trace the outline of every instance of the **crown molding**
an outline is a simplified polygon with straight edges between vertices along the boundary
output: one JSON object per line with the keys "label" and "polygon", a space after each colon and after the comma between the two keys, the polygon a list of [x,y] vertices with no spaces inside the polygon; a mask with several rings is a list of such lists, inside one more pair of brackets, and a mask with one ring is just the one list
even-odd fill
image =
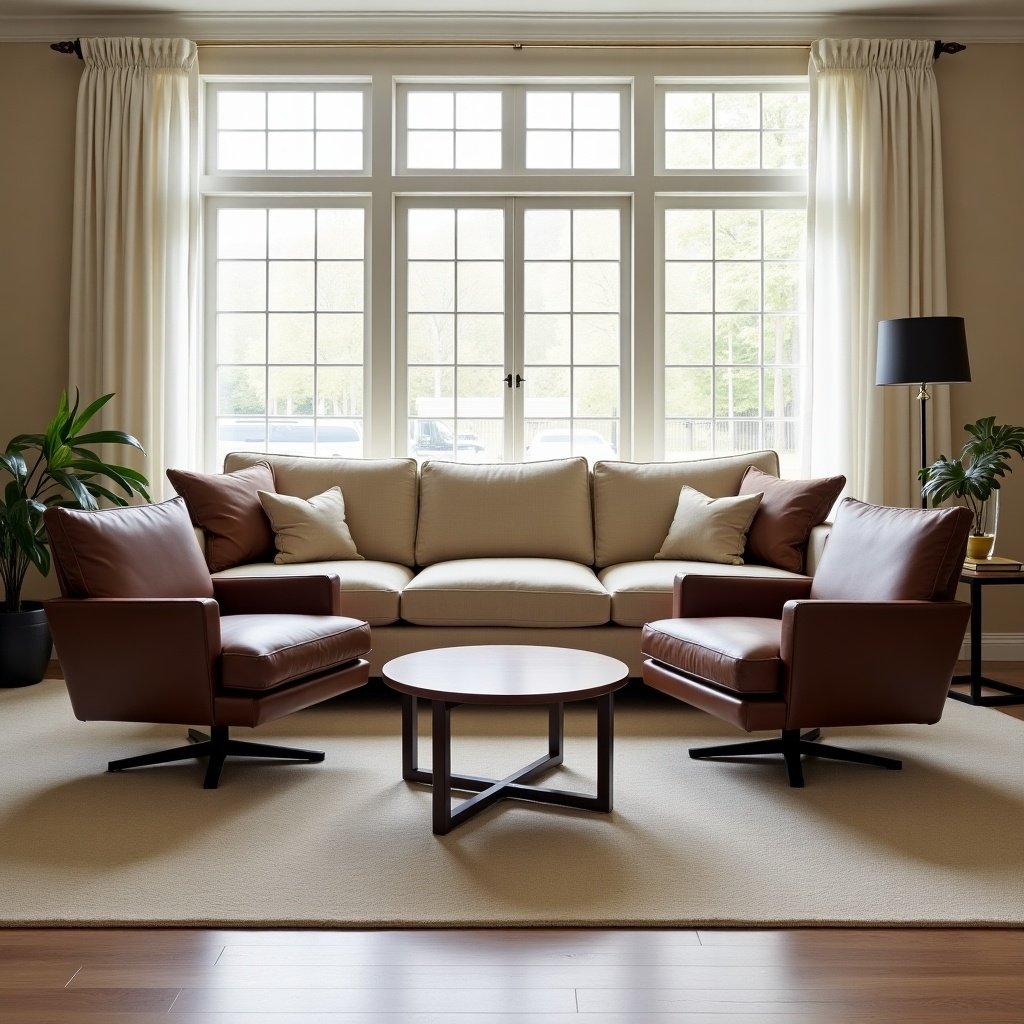
{"label": "crown molding", "polygon": [[183,36],[199,42],[310,43],[404,44],[537,43],[663,44],[684,43],[805,44],[822,37],[938,38],[966,43],[1024,43],[1024,16],[1008,18],[919,18],[892,16],[866,17],[782,15],[757,17],[748,15],[578,14],[551,13],[459,15],[445,12],[412,14],[396,12],[367,14],[300,14],[220,13],[29,16],[0,16],[0,42],[48,42],[85,36]]}

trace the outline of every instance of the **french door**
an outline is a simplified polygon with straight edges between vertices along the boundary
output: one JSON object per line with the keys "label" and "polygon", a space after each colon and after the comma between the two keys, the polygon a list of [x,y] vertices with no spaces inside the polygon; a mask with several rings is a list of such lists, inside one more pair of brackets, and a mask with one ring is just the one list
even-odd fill
{"label": "french door", "polygon": [[592,461],[625,457],[629,454],[630,252],[629,201],[623,197],[402,197],[396,203],[396,449],[416,457],[485,462],[533,460],[579,454]]}

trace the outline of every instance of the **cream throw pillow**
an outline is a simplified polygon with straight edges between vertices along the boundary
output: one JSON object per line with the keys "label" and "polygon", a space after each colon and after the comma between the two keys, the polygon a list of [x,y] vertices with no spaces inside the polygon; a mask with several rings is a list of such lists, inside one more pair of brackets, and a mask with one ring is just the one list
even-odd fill
{"label": "cream throw pillow", "polygon": [[698,561],[742,565],[747,534],[762,498],[762,493],[713,499],[693,488],[685,485],[680,489],[676,512],[665,541],[655,558]]}
{"label": "cream throw pillow", "polygon": [[355,560],[364,558],[358,552],[345,519],[345,502],[340,487],[336,486],[308,499],[265,491],[258,491],[258,496],[273,528],[277,553],[274,560],[277,565],[337,559]]}

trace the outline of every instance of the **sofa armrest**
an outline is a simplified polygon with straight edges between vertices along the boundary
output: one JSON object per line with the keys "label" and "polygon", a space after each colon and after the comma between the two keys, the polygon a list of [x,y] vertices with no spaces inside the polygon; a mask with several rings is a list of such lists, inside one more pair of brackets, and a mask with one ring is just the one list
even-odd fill
{"label": "sofa armrest", "polygon": [[813,527],[810,533],[805,553],[804,573],[809,576],[814,575],[821,558],[832,527],[832,522],[825,522]]}
{"label": "sofa armrest", "polygon": [[212,721],[214,692],[221,653],[220,618],[217,602],[209,598],[147,599],[101,598],[55,598],[44,604],[74,712],[82,721],[91,720],[208,724]]}
{"label": "sofa armrest", "polygon": [[675,576],[673,592],[673,617],[752,616],[767,618],[780,618],[786,601],[808,597],[812,580],[808,577],[754,577],[735,575],[722,576],[686,573]]}
{"label": "sofa armrest", "polygon": [[213,578],[214,594],[223,615],[244,614],[279,614],[342,615],[341,578],[333,574],[317,574],[306,576],[239,577]]}
{"label": "sofa armrest", "polygon": [[834,724],[931,723],[940,718],[970,614],[970,606],[962,601],[790,601],[783,610],[780,648],[791,728]]}

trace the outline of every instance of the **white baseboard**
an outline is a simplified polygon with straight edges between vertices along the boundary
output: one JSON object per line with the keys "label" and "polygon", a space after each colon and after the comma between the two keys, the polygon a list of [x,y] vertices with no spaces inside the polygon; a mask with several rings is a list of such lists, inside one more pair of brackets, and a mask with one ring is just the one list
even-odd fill
{"label": "white baseboard", "polygon": [[[982,660],[1001,661],[1024,661],[1024,634],[1016,633],[982,633]],[[961,649],[961,657],[964,661],[970,658],[970,642],[966,638]]]}

